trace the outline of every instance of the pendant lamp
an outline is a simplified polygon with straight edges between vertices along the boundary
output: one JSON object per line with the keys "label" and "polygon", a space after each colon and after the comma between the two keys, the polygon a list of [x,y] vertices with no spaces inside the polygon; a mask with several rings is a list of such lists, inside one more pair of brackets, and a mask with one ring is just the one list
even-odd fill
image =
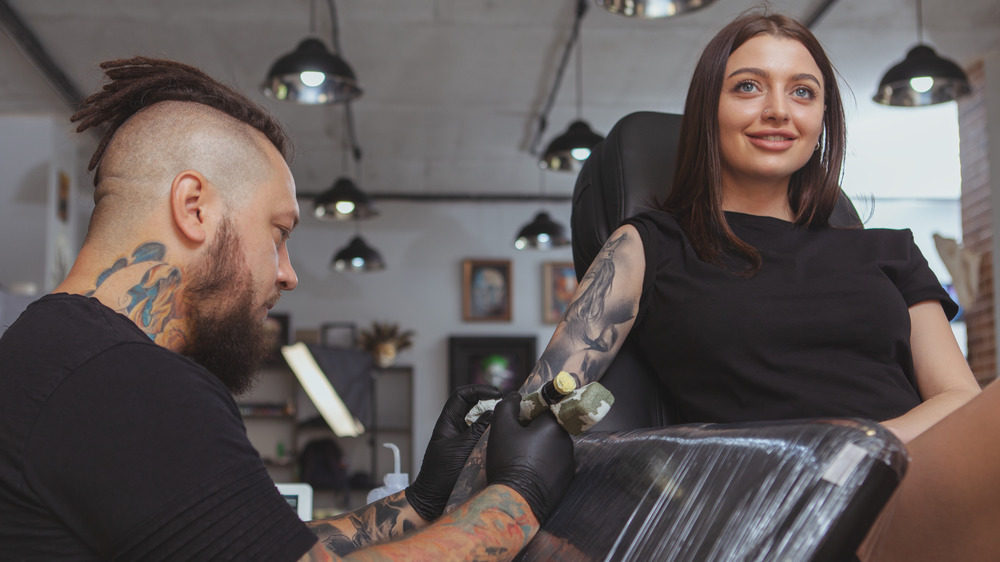
{"label": "pendant lamp", "polygon": [[316,217],[325,220],[366,219],[378,215],[370,197],[357,187],[354,181],[346,177],[339,177],[332,187],[315,198],[313,212]]}
{"label": "pendant lamp", "polygon": [[644,19],[651,19],[675,16],[695,11],[712,4],[715,0],[599,0],[598,4],[609,12],[623,16]]}
{"label": "pendant lamp", "polygon": [[[563,226],[552,219],[548,212],[542,210],[537,213],[532,221],[524,225],[519,231],[514,241],[514,247],[519,250],[528,249],[548,250],[552,248],[566,246],[570,241]],[[541,196],[544,196],[545,188],[545,181],[544,172],[539,170]]]}
{"label": "pendant lamp", "polygon": [[310,5],[310,36],[300,42],[294,51],[279,58],[271,67],[261,89],[265,95],[274,99],[308,105],[342,103],[357,98],[362,92],[354,72],[350,66],[340,55],[338,28],[335,6],[333,0],[327,0],[330,12],[334,53],[329,52],[323,42],[315,36],[314,1]]}
{"label": "pendant lamp", "polygon": [[[577,48],[576,67],[576,99],[577,119],[571,123],[566,132],[558,136],[548,144],[539,162],[541,168],[555,171],[578,172],[582,162],[586,160],[594,146],[604,138],[600,134],[594,132],[582,118],[582,49],[579,37],[582,19],[586,12],[588,2],[584,0],[578,2],[573,28],[557,73],[557,81],[552,93],[558,91],[558,84],[565,69],[569,54],[574,44]],[[545,114],[551,106],[552,98],[550,98]],[[545,123],[544,113],[539,122]]]}
{"label": "pendant lamp", "polygon": [[554,221],[548,213],[540,210],[531,222],[521,228],[514,243],[515,249],[534,249],[545,250],[568,245],[570,241],[566,236],[564,227]]}
{"label": "pendant lamp", "polygon": [[923,43],[922,32],[922,17],[921,0],[917,0],[917,14],[918,44],[910,49],[903,61],[890,68],[881,80],[873,100],[883,105],[909,107],[930,105],[952,101],[971,92],[971,87],[966,74],[956,63],[941,57],[929,46]]}
{"label": "pendant lamp", "polygon": [[575,120],[569,127],[566,132],[552,140],[547,147],[540,163],[540,167],[556,171],[566,171],[577,172],[582,162],[590,156],[592,148],[598,143],[603,140],[602,136],[594,132],[584,120]]}
{"label": "pendant lamp", "polygon": [[357,233],[346,246],[336,252],[331,263],[331,268],[337,271],[366,272],[385,270],[385,264],[380,254],[374,248],[370,246]]}
{"label": "pendant lamp", "polygon": [[[366,219],[379,215],[372,200],[366,193],[361,190],[355,182],[346,176],[338,177],[330,188],[314,198],[313,203],[313,213],[316,218],[327,220]],[[343,103],[344,113],[344,126],[340,129],[344,132],[341,169],[346,170],[348,166],[348,145],[352,154],[355,168],[355,173],[359,178],[362,172],[361,159],[362,151],[357,141],[352,110],[352,103]]]}

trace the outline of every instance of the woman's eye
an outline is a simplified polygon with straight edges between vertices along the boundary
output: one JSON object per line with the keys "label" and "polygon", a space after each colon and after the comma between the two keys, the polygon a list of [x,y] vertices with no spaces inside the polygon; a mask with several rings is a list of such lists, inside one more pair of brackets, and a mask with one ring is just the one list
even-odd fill
{"label": "woman's eye", "polygon": [[745,93],[752,93],[756,89],[756,85],[752,82],[748,81],[737,84],[736,89],[738,92]]}
{"label": "woman's eye", "polygon": [[806,98],[811,98],[815,95],[812,89],[805,87],[799,87],[794,90],[794,94],[799,97]]}

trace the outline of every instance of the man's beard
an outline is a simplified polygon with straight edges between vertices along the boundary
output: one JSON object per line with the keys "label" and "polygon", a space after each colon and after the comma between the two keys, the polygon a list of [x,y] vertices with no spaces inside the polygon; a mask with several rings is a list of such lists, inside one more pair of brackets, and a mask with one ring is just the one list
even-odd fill
{"label": "man's beard", "polygon": [[221,380],[235,397],[250,391],[256,383],[258,370],[268,353],[265,324],[256,317],[259,309],[255,306],[252,275],[247,267],[241,245],[234,232],[230,219],[224,219],[220,226],[218,240],[201,261],[188,272],[189,282],[184,296],[188,331],[187,343],[182,353],[203,366]]}

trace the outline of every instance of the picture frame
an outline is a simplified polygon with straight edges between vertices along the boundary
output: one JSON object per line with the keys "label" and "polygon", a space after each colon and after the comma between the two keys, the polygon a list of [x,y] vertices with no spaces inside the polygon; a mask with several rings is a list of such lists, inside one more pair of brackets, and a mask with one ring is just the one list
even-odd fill
{"label": "picture frame", "polygon": [[319,344],[325,346],[353,349],[357,347],[358,337],[358,331],[355,323],[351,322],[325,322],[320,325],[319,330]]}
{"label": "picture frame", "polygon": [[536,360],[536,336],[450,336],[449,341],[449,377],[451,390],[470,384],[486,384],[497,387],[505,393],[518,390],[523,384],[534,367]]}
{"label": "picture frame", "polygon": [[551,261],[542,263],[542,277],[543,281],[542,316],[543,322],[553,324],[558,323],[561,319],[573,297],[578,284],[574,264],[570,261]]}
{"label": "picture frame", "polygon": [[462,271],[462,298],[463,322],[510,322],[512,309],[513,289],[511,282],[512,264],[510,259],[464,259]]}
{"label": "picture frame", "polygon": [[281,348],[292,343],[291,316],[287,313],[269,312],[265,322],[265,328],[267,335],[268,347],[268,351],[266,359],[267,363],[280,363],[283,359]]}
{"label": "picture frame", "polygon": [[76,245],[76,227],[77,187],[67,171],[59,168],[50,179],[48,186],[48,207],[46,211],[46,223],[43,291],[50,291],[65,279],[72,267],[75,255],[73,249]]}

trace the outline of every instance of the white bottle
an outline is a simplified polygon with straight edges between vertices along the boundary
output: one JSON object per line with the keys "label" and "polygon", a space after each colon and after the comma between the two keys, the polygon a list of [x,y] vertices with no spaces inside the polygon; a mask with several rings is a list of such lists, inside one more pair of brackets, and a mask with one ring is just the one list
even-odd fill
{"label": "white bottle", "polygon": [[367,500],[367,504],[403,490],[409,485],[408,473],[400,473],[400,455],[398,447],[392,443],[386,443],[382,446],[392,449],[394,457],[394,472],[384,475],[384,486],[373,489],[368,493]]}

